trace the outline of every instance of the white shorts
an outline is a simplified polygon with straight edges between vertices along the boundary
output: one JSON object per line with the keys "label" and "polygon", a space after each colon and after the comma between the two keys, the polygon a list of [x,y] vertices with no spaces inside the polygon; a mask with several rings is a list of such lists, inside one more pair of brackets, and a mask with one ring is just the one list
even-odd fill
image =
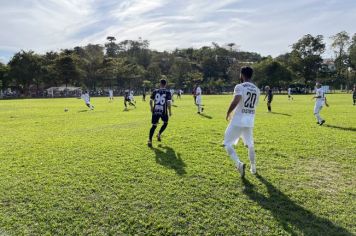
{"label": "white shorts", "polygon": [[236,126],[229,124],[225,132],[224,143],[225,147],[226,146],[236,145],[241,137],[243,141],[245,145],[246,145],[249,147],[254,147],[253,131],[253,127],[242,127]]}
{"label": "white shorts", "polygon": [[197,96],[196,99],[196,103],[197,105],[201,105],[202,103],[201,99],[202,101],[201,96]]}
{"label": "white shorts", "polygon": [[316,103],[314,107],[314,114],[318,114],[321,110],[323,106],[323,104],[318,103],[320,104]]}

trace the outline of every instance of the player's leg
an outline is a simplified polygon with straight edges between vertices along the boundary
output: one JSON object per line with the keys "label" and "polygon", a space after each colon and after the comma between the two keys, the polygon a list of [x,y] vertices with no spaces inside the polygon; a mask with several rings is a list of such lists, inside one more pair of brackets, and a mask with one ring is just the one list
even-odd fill
{"label": "player's leg", "polygon": [[127,108],[127,100],[125,98],[124,101],[125,111]]}
{"label": "player's leg", "polygon": [[271,112],[271,102],[269,100],[267,103],[268,112]]}
{"label": "player's leg", "polygon": [[161,141],[161,136],[163,132],[164,132],[168,125],[168,115],[164,115],[166,116],[162,116],[162,121],[164,122],[162,126],[159,131],[158,135],[157,136],[158,141]]}
{"label": "player's leg", "polygon": [[319,104],[315,104],[314,110],[314,114],[317,120],[317,124],[322,125],[325,121],[321,118],[320,113],[320,112],[322,108],[323,107]]}
{"label": "player's leg", "polygon": [[240,173],[241,177],[244,177],[245,168],[245,164],[241,162],[234,148],[234,144],[237,144],[238,140],[241,135],[241,128],[233,125],[229,124],[225,132],[224,141],[224,145],[225,149],[233,162],[235,166]]}
{"label": "player's leg", "polygon": [[256,167],[255,152],[254,145],[253,132],[253,128],[247,127],[242,129],[244,130],[243,131],[241,135],[243,139],[245,144],[248,148],[248,153],[251,166],[250,170],[252,174],[256,174]]}
{"label": "player's leg", "polygon": [[156,130],[159,119],[159,116],[153,114],[152,117],[152,126],[149,132],[149,137],[148,144],[146,144],[150,147],[152,147],[152,140],[155,130]]}

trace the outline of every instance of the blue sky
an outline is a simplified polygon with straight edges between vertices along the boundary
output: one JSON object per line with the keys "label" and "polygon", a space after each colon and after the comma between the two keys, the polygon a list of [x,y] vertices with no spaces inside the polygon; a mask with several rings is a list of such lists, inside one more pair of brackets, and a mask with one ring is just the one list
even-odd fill
{"label": "blue sky", "polygon": [[[164,50],[187,47],[199,47],[216,42],[222,45],[233,42],[239,45],[239,49],[259,52],[263,55],[271,55],[276,56],[290,50],[290,45],[307,33],[325,35],[325,41],[329,43],[329,36],[346,29],[351,34],[356,33],[356,0],[228,0],[15,0],[0,0],[0,27],[2,31],[0,39],[0,60],[6,63],[15,51],[31,49],[39,53],[93,43],[103,44],[108,35],[115,36],[118,40],[143,38],[149,40],[151,49]],[[331,56],[331,49],[326,56]]]}

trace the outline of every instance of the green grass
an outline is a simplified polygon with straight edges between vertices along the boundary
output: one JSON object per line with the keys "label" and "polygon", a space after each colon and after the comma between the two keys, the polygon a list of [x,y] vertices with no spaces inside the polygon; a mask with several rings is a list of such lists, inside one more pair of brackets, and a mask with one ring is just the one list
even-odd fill
{"label": "green grass", "polygon": [[[242,181],[234,170],[232,162],[221,145],[227,124],[224,118],[232,96],[203,96],[206,110],[205,116],[198,116],[191,97],[187,95],[180,101],[176,101],[171,120],[160,145],[155,141],[153,150],[146,147],[150,122],[148,102],[138,102],[137,108],[124,113],[122,97],[110,104],[106,98],[92,98],[96,111],[88,111],[80,99],[18,100],[0,101],[0,235],[113,235],[122,234],[155,235],[347,235],[356,234],[356,107],[351,105],[351,95],[328,95],[331,107],[322,111],[322,116],[328,121],[324,127],[317,126],[312,113],[314,104],[310,96],[295,96],[295,101],[288,101],[286,96],[275,96],[272,107],[276,113],[268,114],[265,103],[261,101],[256,118],[255,136],[258,176],[246,175],[246,180]],[[242,160],[248,163],[247,150],[239,144],[237,150]],[[70,110],[64,113],[66,107]]]}

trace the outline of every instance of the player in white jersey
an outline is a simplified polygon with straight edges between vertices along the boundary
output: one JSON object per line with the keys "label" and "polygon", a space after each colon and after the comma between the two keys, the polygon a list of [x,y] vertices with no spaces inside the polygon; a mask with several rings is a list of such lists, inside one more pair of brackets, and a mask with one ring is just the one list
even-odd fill
{"label": "player in white jersey", "polygon": [[196,104],[198,108],[198,112],[197,113],[199,114],[204,111],[204,109],[202,103],[202,90],[200,86],[198,84],[195,91],[196,100]]}
{"label": "player in white jersey", "polygon": [[175,90],[173,89],[168,90],[170,91],[171,95],[171,100],[173,104],[174,101],[174,94]]}
{"label": "player in white jersey", "polygon": [[292,94],[292,90],[289,86],[288,91],[288,100],[292,99],[293,100]]}
{"label": "player in white jersey", "polygon": [[251,81],[253,73],[253,69],[249,67],[244,67],[241,69],[240,78],[242,83],[237,85],[234,90],[234,97],[227,112],[226,119],[230,122],[225,132],[224,145],[227,152],[233,161],[242,178],[245,176],[245,164],[241,162],[234,148],[234,147],[238,142],[241,137],[244,143],[248,148],[248,153],[251,166],[250,170],[252,174],[256,174],[255,152],[254,147],[253,131],[256,108],[258,104],[260,94],[260,90]]}
{"label": "player in white jersey", "polygon": [[110,102],[114,100],[113,94],[113,90],[111,89],[109,89],[109,100]]}
{"label": "player in white jersey", "polygon": [[317,100],[316,101],[314,108],[314,116],[315,116],[317,120],[317,124],[322,125],[326,122],[325,121],[320,115],[320,112],[324,105],[329,106],[326,99],[325,94],[322,88],[320,83],[316,83],[316,95],[312,98]]}
{"label": "player in white jersey", "polygon": [[84,100],[87,107],[91,109],[89,110],[93,110],[94,108],[93,104],[92,106],[90,102],[90,97],[88,92],[86,91],[84,91],[84,92],[81,96],[82,99]]}

